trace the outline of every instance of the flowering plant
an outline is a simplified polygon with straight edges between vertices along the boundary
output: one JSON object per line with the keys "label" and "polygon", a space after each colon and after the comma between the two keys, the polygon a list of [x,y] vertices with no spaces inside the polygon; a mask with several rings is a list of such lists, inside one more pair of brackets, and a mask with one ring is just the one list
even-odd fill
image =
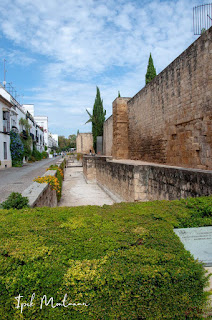
{"label": "flowering plant", "polygon": [[50,167],[46,169],[46,171],[51,170],[57,170],[57,176],[59,174],[63,180],[64,176],[63,170],[56,165],[54,167],[53,165],[51,166]]}
{"label": "flowering plant", "polygon": [[39,176],[32,181],[34,181],[40,183],[47,183],[51,185],[53,190],[56,190],[57,194],[60,194],[61,190],[58,178],[54,176],[47,176],[41,177]]}
{"label": "flowering plant", "polygon": [[17,167],[18,166],[22,166],[23,162],[24,151],[24,147],[20,137],[16,132],[12,131],[10,131],[10,146],[12,162],[12,165]]}

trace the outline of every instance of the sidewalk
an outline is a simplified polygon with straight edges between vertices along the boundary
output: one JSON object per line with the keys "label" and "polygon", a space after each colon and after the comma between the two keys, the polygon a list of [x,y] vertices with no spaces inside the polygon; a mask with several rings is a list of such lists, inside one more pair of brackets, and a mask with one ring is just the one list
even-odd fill
{"label": "sidewalk", "polygon": [[65,172],[65,178],[63,183],[62,196],[58,206],[62,207],[63,206],[70,206],[93,205],[97,205],[101,206],[105,204],[111,205],[115,202],[95,183],[87,184],[83,176],[83,167],[76,167],[74,162],[72,167],[68,167]]}

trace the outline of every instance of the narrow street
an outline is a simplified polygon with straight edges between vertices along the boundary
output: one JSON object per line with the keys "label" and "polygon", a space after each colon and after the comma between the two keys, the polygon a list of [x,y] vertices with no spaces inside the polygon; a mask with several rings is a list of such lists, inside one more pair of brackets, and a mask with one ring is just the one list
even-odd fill
{"label": "narrow street", "polygon": [[33,179],[44,174],[49,166],[57,162],[61,157],[55,157],[57,158],[49,159],[43,159],[43,160],[32,163],[27,163],[26,165],[25,163],[23,167],[14,167],[6,169],[0,170],[0,202],[2,202],[9,196],[11,192],[23,192],[29,185],[33,183]]}
{"label": "narrow street", "polygon": [[68,166],[65,172],[65,178],[63,184],[62,197],[58,205],[59,207],[66,206],[71,206],[92,205],[97,205],[101,206],[105,204],[111,205],[115,202],[95,183],[86,183],[83,174],[83,169],[81,165],[76,161],[71,163],[69,160]]}

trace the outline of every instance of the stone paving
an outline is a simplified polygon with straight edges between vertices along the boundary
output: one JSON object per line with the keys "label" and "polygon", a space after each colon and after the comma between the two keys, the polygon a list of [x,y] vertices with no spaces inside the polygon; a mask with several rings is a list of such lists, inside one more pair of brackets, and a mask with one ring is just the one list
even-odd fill
{"label": "stone paving", "polygon": [[61,157],[55,157],[57,158],[49,159],[44,159],[40,161],[37,162],[24,164],[24,166],[22,167],[14,167],[0,170],[0,202],[2,202],[9,196],[11,192],[22,192],[33,183],[33,179],[44,174],[45,173],[47,168],[52,164],[53,164],[58,161]]}
{"label": "stone paving", "polygon": [[59,206],[70,206],[93,205],[97,205],[101,206],[105,204],[111,205],[115,202],[95,183],[86,183],[83,174],[83,169],[81,166],[77,166],[76,163],[69,164],[65,172],[65,178],[63,184],[62,197],[58,205]]}

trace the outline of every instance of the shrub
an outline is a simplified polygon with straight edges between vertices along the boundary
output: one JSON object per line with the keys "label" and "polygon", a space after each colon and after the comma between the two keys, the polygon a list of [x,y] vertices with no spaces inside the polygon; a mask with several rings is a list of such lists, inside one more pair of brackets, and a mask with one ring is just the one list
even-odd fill
{"label": "shrub", "polygon": [[186,207],[191,209],[192,213],[201,217],[212,217],[212,206],[203,198],[191,198],[186,200]]}
{"label": "shrub", "polygon": [[[24,209],[18,215],[14,212],[1,210],[0,215],[2,223],[0,230],[1,241],[0,270],[0,319],[27,319],[34,320],[49,319],[53,320],[62,319],[87,320],[108,319],[135,320],[142,319],[151,320],[174,319],[203,319],[203,312],[207,294],[204,290],[207,280],[202,264],[195,260],[189,252],[185,250],[180,240],[173,231],[173,226],[179,225],[184,218],[190,221],[191,217],[195,215],[193,209],[186,206],[186,201],[158,201],[143,203],[121,203],[110,206],[90,206],[66,208],[46,208]],[[75,306],[53,308],[49,305],[40,309],[40,300],[45,293],[48,299],[54,297],[54,305],[62,300],[67,293],[67,302],[89,304],[89,306]],[[22,295],[21,301],[29,303],[33,292],[35,296],[32,307],[24,307],[22,315],[15,307],[17,301],[13,298]],[[202,225],[212,221],[204,217],[198,222]],[[204,198],[206,203],[212,205],[212,197]]]}
{"label": "shrub", "polygon": [[36,161],[35,157],[31,155],[32,156],[29,156],[28,162],[35,162]]}
{"label": "shrub", "polygon": [[42,153],[42,158],[44,159],[48,158],[48,152],[44,151]]}
{"label": "shrub", "polygon": [[1,203],[0,207],[4,209],[21,209],[25,207],[28,207],[28,203],[29,201],[27,197],[24,197],[19,193],[12,192],[7,199],[2,203]]}
{"label": "shrub", "polygon": [[40,153],[37,149],[35,144],[33,144],[33,148],[32,155],[35,159],[37,161],[41,160],[43,157],[42,158],[42,153]]}
{"label": "shrub", "polygon": [[20,137],[16,132],[12,131],[10,131],[10,146],[12,162],[12,166],[17,167],[19,167],[23,165],[24,147]]}

